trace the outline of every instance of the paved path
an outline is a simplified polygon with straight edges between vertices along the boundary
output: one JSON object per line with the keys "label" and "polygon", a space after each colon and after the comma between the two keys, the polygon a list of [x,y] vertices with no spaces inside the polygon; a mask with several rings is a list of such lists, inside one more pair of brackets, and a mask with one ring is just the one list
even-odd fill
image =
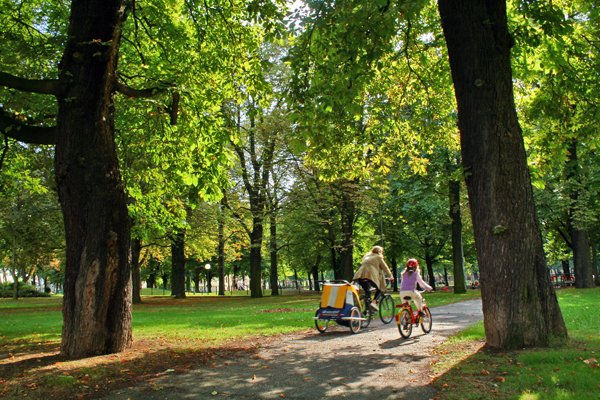
{"label": "paved path", "polygon": [[424,335],[420,328],[413,329],[413,336],[407,340],[401,339],[395,322],[385,326],[378,320],[372,322],[370,327],[356,335],[351,334],[347,328],[337,326],[324,334],[313,332],[283,336],[266,344],[254,355],[235,360],[225,360],[220,366],[202,368],[178,375],[169,374],[155,379],[140,386],[111,393],[106,399],[241,399],[293,399],[312,400],[333,398],[386,400],[391,399],[419,400],[432,398],[435,392],[429,385],[430,351],[447,337],[467,326],[482,319],[481,300],[471,300],[432,309],[433,329],[429,335]]}

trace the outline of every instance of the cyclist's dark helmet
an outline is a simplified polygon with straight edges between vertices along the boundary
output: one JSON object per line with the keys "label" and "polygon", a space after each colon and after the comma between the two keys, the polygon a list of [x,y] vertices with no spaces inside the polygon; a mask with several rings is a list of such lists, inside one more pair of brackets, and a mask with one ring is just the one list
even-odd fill
{"label": "cyclist's dark helmet", "polygon": [[407,261],[406,266],[407,270],[411,271],[415,271],[418,267],[419,265],[418,260],[412,258]]}

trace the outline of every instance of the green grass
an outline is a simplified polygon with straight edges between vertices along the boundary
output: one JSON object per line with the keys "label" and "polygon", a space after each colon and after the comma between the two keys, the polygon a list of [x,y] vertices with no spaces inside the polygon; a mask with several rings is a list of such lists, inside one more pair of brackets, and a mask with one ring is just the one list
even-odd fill
{"label": "green grass", "polygon": [[[575,400],[600,399],[600,367],[591,360],[596,359],[600,361],[600,313],[598,309],[600,302],[600,288],[580,290],[570,289],[558,291],[559,301],[569,334],[567,343],[557,347],[532,349],[513,352],[497,353],[485,350],[480,351],[462,361],[457,362],[460,357],[468,356],[473,344],[484,340],[483,323],[478,323],[451,338],[436,350],[441,359],[435,368],[440,371],[450,368],[436,383],[440,391],[440,399],[448,400],[459,399],[472,400],[495,399],[540,400]],[[465,387],[477,388],[465,392]]]}
{"label": "green grass", "polygon": [[[271,335],[313,328],[312,318],[319,303],[319,294],[305,294],[274,297],[267,296],[259,299],[242,296],[229,296],[221,297],[205,295],[197,295],[184,300],[173,300],[168,297],[151,296],[145,297],[144,304],[133,306],[133,334],[135,339],[192,340],[208,344],[217,345],[227,340],[251,336]],[[0,326],[0,346],[10,345],[21,350],[42,342],[56,342],[60,340],[62,317],[60,310],[62,297],[28,298],[15,301],[11,299],[0,299],[0,317],[3,322]],[[479,291],[470,291],[466,294],[460,295],[443,292],[426,294],[427,303],[432,307],[479,297]],[[399,301],[398,295],[394,294],[395,301]]]}

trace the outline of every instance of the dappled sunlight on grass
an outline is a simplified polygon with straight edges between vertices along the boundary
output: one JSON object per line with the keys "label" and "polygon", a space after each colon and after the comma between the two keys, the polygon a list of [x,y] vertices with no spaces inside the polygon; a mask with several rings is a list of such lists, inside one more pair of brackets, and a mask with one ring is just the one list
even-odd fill
{"label": "dappled sunlight on grass", "polygon": [[[433,369],[440,375],[435,384],[440,391],[439,400],[478,400],[504,398],[510,398],[530,400],[598,400],[600,392],[600,341],[598,337],[600,330],[600,321],[597,312],[590,316],[589,307],[600,305],[600,288],[583,290],[570,289],[558,291],[559,302],[569,331],[569,341],[565,344],[555,347],[508,352],[493,352],[476,346],[483,343],[484,335],[483,324],[479,323],[454,336],[436,349],[437,359]],[[477,389],[467,392],[463,390],[465,386]]]}
{"label": "dappled sunlight on grass", "polygon": [[519,400],[541,400],[539,394],[526,392],[526,393],[521,394],[521,396],[519,396]]}

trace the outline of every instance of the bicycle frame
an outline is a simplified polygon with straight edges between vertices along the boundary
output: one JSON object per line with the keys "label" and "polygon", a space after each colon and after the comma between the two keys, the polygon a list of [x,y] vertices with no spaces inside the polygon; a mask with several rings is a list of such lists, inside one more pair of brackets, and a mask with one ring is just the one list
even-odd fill
{"label": "bicycle frame", "polygon": [[[421,321],[422,316],[418,312],[413,310],[409,300],[402,299],[403,303],[395,305],[397,309],[399,309],[395,316],[395,319],[398,324],[399,320],[399,316],[402,309],[407,309],[411,316],[411,324],[418,325]],[[425,304],[425,300],[423,299],[424,304],[423,305],[423,310],[428,309],[427,305]],[[421,293],[423,292],[418,292]]]}

